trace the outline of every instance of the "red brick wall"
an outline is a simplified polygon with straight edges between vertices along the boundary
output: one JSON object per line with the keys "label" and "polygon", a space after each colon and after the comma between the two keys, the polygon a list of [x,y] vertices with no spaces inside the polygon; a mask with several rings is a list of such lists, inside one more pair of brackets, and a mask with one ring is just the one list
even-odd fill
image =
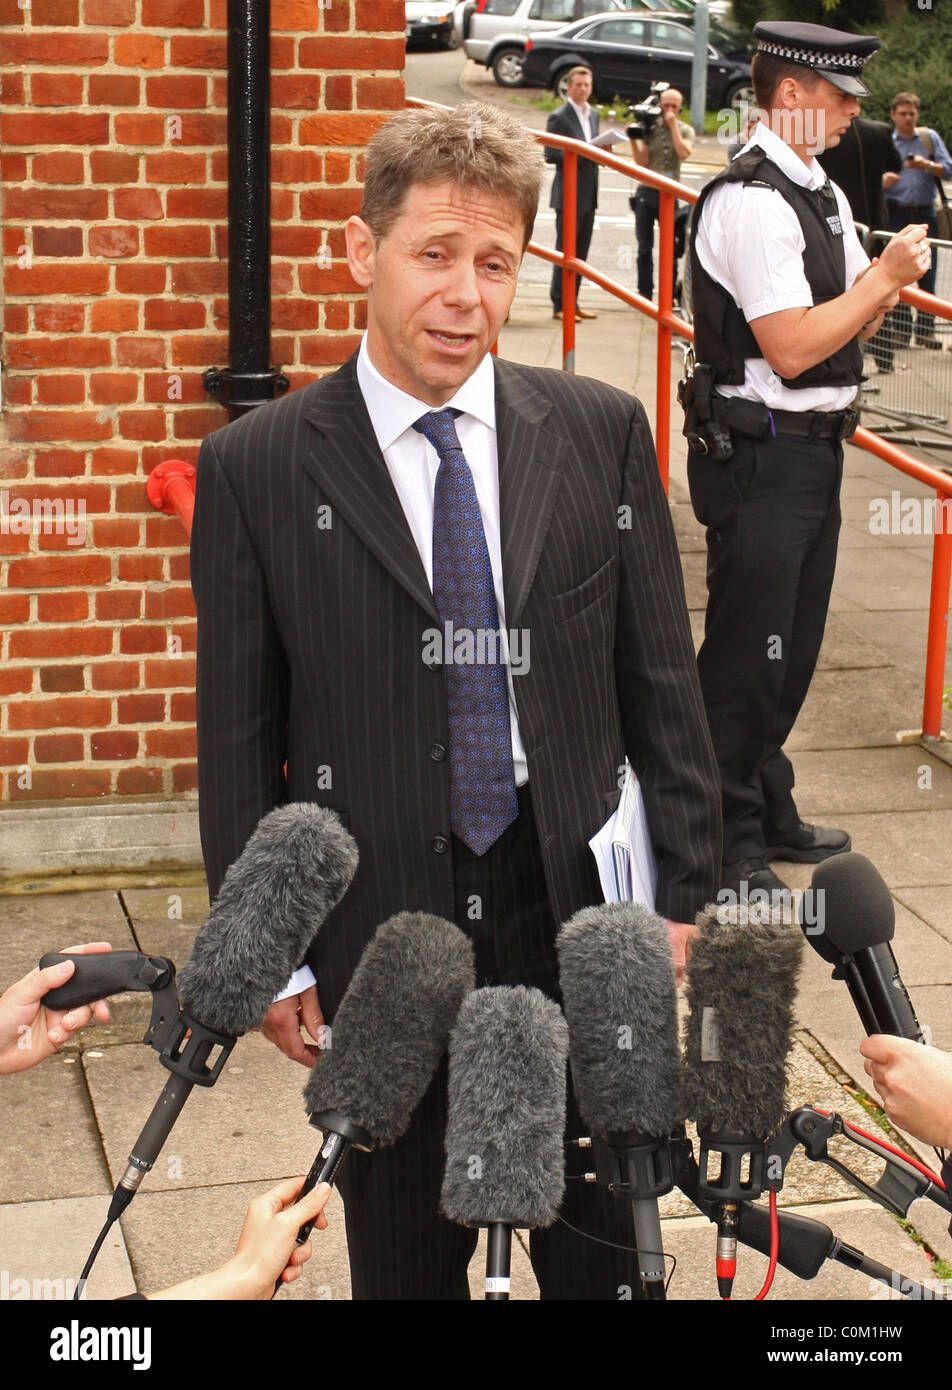
{"label": "red brick wall", "polygon": [[[0,758],[3,797],[10,800],[190,794],[195,787],[194,698],[195,625],[184,533],[178,520],[155,513],[146,497],[146,477],[165,458],[196,459],[201,438],[227,418],[203,390],[202,371],[227,364],[226,85],[225,0],[0,0],[0,193],[3,199],[2,412],[0,424]],[[359,207],[362,146],[390,111],[403,106],[403,3],[390,0],[272,0],[272,359],[298,387],[344,360],[357,343],[365,309],[343,261],[342,221]]]}

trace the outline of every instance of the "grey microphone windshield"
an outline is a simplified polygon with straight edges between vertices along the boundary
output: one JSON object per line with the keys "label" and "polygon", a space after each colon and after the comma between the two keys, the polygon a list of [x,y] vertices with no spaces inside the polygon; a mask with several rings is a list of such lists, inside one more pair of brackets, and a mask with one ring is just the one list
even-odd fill
{"label": "grey microphone windshield", "polygon": [[654,1136],[668,1135],[680,1120],[678,1075],[679,1061],[676,991],[672,950],[664,920],[643,906],[631,903],[608,903],[582,910],[561,928],[557,940],[564,1008],[569,1027],[572,1073],[580,1112],[596,1134],[605,1135],[627,1131]]}
{"label": "grey microphone windshield", "polygon": [[446,1135],[447,1160],[442,1190],[442,1210],[447,1217],[464,1226],[506,1224],[534,1229],[550,1226],[557,1215],[564,1189],[564,1141],[568,1031],[559,1007],[535,988],[501,986],[474,990],[463,1003],[449,1046],[449,1111]]}
{"label": "grey microphone windshield", "polygon": [[328,1046],[311,1071],[304,1091],[306,1108],[311,1117],[328,1112],[345,1118],[371,1136],[373,1147],[391,1145],[403,1135],[437,1068],[462,1002],[476,984],[472,944],[456,926],[434,915],[408,912],[395,916],[379,927],[363,953],[335,1015]]}
{"label": "grey microphone windshield", "polygon": [[184,1009],[199,1021],[235,1037],[260,1024],[275,997],[301,963],[318,930],[350,885],[358,864],[358,848],[334,812],[312,803],[290,803],[262,817],[238,859],[230,866],[207,919],[196,936],[192,951],[177,980]]}
{"label": "grey microphone windshield", "polygon": [[782,913],[751,902],[738,905],[710,904],[698,917],[699,934],[693,941],[686,972],[689,1015],[686,1023],[683,1080],[685,1112],[702,1131],[729,1131],[763,1140],[773,1133],[783,1120],[786,1061],[792,1042],[793,1009],[803,941],[799,930],[783,923]]}

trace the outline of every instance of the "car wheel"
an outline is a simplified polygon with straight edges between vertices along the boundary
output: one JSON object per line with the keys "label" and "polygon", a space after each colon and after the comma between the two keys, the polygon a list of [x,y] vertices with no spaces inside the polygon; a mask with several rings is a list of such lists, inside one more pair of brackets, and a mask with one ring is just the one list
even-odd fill
{"label": "car wheel", "polygon": [[497,83],[504,87],[517,87],[522,85],[525,55],[523,50],[512,47],[507,47],[499,50],[492,59],[491,65],[494,77]]}
{"label": "car wheel", "polygon": [[740,82],[729,88],[725,95],[725,105],[735,110],[739,110],[743,106],[754,108],[757,104],[752,85],[748,82]]}
{"label": "car wheel", "polygon": [[568,75],[571,69],[566,67],[554,80],[552,86],[553,93],[563,101],[568,101]]}

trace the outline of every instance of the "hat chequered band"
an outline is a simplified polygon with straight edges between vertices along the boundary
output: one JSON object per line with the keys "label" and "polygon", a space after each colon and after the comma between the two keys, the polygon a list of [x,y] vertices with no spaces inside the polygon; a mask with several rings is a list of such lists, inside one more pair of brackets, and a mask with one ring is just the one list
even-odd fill
{"label": "hat chequered band", "polygon": [[867,56],[854,53],[827,53],[795,47],[789,47],[760,39],[758,51],[805,65],[820,65],[856,71],[861,71]]}

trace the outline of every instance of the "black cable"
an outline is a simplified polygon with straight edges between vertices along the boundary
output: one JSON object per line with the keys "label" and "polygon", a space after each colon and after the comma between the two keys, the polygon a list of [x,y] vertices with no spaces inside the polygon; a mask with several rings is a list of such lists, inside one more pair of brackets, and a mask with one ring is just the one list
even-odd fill
{"label": "black cable", "polygon": [[[557,1220],[568,1229],[583,1238],[607,1247],[637,1256],[641,1253],[636,1246],[627,1246],[598,1237],[575,1226],[559,1214]],[[671,1260],[672,1264],[671,1272],[665,1284],[665,1292],[668,1287],[676,1269],[677,1257],[668,1252],[660,1251],[659,1254],[666,1260]]]}
{"label": "black cable", "polygon": [[115,1220],[115,1216],[109,1216],[96,1239],[82,1272],[80,1279],[73,1296],[73,1302],[81,1299],[88,1276],[109,1231]]}

